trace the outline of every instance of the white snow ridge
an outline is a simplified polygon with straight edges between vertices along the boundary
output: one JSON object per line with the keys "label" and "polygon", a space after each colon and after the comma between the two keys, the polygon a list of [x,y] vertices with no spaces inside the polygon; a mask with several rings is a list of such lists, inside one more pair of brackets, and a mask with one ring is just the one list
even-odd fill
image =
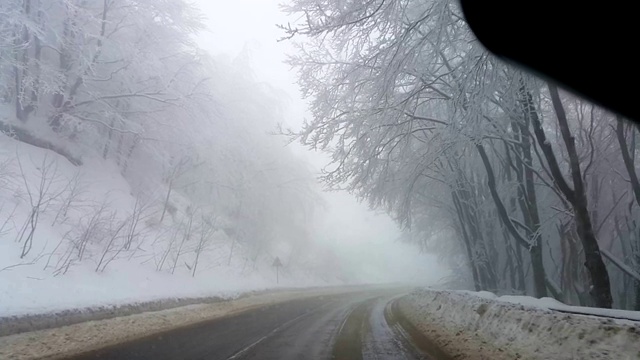
{"label": "white snow ridge", "polygon": [[[610,310],[567,306],[554,300],[517,296],[500,297],[486,292],[476,293],[465,291],[448,291],[425,289],[415,291],[401,300],[401,307],[410,321],[423,330],[430,324],[438,325],[449,338],[448,348],[462,347],[463,339],[477,340],[477,344],[466,348],[468,352],[463,358],[474,359],[482,352],[493,353],[490,358],[501,359],[519,358],[526,359],[640,359],[640,316],[639,312]],[[610,315],[618,317],[627,317],[635,320],[612,319]],[[578,312],[586,315],[581,315],[563,312],[557,310]]]}

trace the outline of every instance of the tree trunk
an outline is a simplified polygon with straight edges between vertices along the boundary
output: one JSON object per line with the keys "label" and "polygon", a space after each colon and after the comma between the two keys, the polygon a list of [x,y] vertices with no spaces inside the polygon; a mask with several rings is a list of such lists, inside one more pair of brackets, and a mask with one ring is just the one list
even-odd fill
{"label": "tree trunk", "polygon": [[[519,191],[518,196],[511,196],[509,202],[510,212],[514,214],[517,210],[517,204],[522,202],[525,197],[520,195],[520,190],[525,191],[523,190],[522,173],[522,167],[519,161],[520,166],[514,166],[512,158],[510,154],[510,148],[507,142],[505,142],[505,156],[507,163],[505,167],[505,175],[508,182],[512,182],[513,180],[511,169],[514,168],[516,172],[516,178],[518,182],[518,189]],[[519,284],[513,288],[519,290],[524,294],[526,293],[526,285],[521,252],[521,247],[518,245],[517,240],[509,236],[509,239],[515,240],[515,247],[509,242],[509,247],[516,259],[515,268],[518,278]],[[515,123],[513,127],[516,134],[516,140],[519,140],[519,128]],[[504,226],[505,236],[508,236],[508,230]],[[525,210],[521,203],[521,211]],[[523,218],[527,216],[523,212]],[[517,198],[522,200],[518,202]]]}
{"label": "tree trunk", "polygon": [[534,185],[533,162],[532,163],[531,145],[529,133],[529,121],[525,115],[525,122],[521,129],[521,136],[522,152],[524,160],[524,193],[526,204],[526,210],[528,222],[528,226],[532,233],[527,237],[531,246],[531,255],[532,263],[536,266],[540,267],[541,271],[534,271],[534,281],[537,297],[547,297],[547,288],[545,284],[545,273],[543,265],[543,252],[540,229],[540,222],[537,201],[537,197]]}
{"label": "tree trunk", "polygon": [[200,254],[202,250],[200,246],[202,245],[199,245],[199,247],[197,251],[196,252],[196,256],[193,267],[192,273],[192,277],[195,277],[196,272],[199,259]]}
{"label": "tree trunk", "polygon": [[518,277],[519,283],[518,289],[524,294],[526,293],[526,279],[524,269],[524,264],[522,254],[522,247],[516,245],[513,249],[514,254],[516,259],[516,269]]}
{"label": "tree trunk", "polygon": [[[516,148],[515,165],[518,184],[518,202],[525,224],[529,228],[525,232],[527,236],[532,265],[534,269],[534,286],[536,297],[547,297],[546,274],[544,268],[542,243],[540,239],[540,224],[536,193],[534,185],[533,168],[529,127],[530,122],[524,108],[523,124],[516,121],[512,121],[512,128],[514,132],[516,140],[520,142],[520,147]],[[536,271],[536,266],[540,269]],[[509,150],[507,146],[507,155]]]}
{"label": "tree trunk", "polygon": [[467,256],[474,283],[474,287],[476,291],[482,290],[473,255],[469,238],[465,226],[465,222],[464,217],[460,203],[459,198],[455,191],[451,192],[455,208],[458,215],[462,236],[463,241]]}
{"label": "tree trunk", "polygon": [[115,120],[114,116],[111,116],[110,127],[108,131],[107,138],[103,150],[103,159],[107,159],[110,149],[112,141],[113,135],[113,129],[115,124]]}
{"label": "tree trunk", "polygon": [[165,216],[167,210],[168,204],[172,190],[173,179],[170,179],[169,182],[169,186],[168,190],[164,203],[162,214],[159,222],[162,223]]}
{"label": "tree trunk", "polygon": [[76,166],[82,165],[82,160],[69,152],[68,150],[62,147],[48,141],[35,136],[23,128],[15,127],[0,121],[0,133],[3,133],[8,136],[25,143],[47,150],[51,150],[64,157],[71,163]]}
{"label": "tree trunk", "polygon": [[[481,195],[478,194],[477,188],[472,185],[478,182],[474,179],[475,173],[471,172],[472,179],[465,179],[465,182],[459,181],[458,185],[461,190],[459,192],[461,204],[461,209],[467,220],[472,249],[482,289],[491,291],[495,291],[497,287],[497,281],[490,255],[487,239],[482,230],[482,226],[481,208],[477,205],[477,200]],[[461,175],[461,180],[465,177]]]}
{"label": "tree trunk", "polygon": [[505,246],[505,250],[506,260],[502,275],[502,279],[508,278],[509,280],[508,287],[513,290],[518,289],[518,280],[516,277],[516,266],[514,265],[513,252],[514,254],[513,248],[511,242],[511,238],[508,232],[505,227],[501,223],[501,230],[504,241]]}
{"label": "tree trunk", "polygon": [[[84,77],[90,72],[102,53],[103,43],[103,39],[106,33],[107,19],[109,8],[109,0],[103,0],[103,5],[101,21],[101,28],[99,36],[97,39],[95,52],[91,60],[84,70],[80,72],[73,83],[69,88],[67,96],[61,93],[57,93],[54,97],[54,105],[57,110],[53,115],[49,122],[51,127],[54,131],[58,131],[61,125],[60,120],[62,119],[63,113],[70,111],[74,106],[73,101],[77,94],[80,88],[85,82]],[[61,67],[64,71],[70,69],[64,69],[62,60],[67,55],[63,55],[64,50],[60,52]],[[69,32],[70,36],[73,33]]]}
{"label": "tree trunk", "polygon": [[235,245],[235,241],[232,237],[231,241],[231,245],[228,260],[227,266],[230,266],[234,250]]}
{"label": "tree trunk", "polygon": [[121,166],[122,170],[122,172],[124,175],[127,171],[129,163],[134,151],[138,144],[140,140],[140,138],[136,135],[132,141],[132,142],[129,148],[125,157],[124,156],[123,162]]}
{"label": "tree trunk", "polygon": [[537,294],[540,287],[545,288],[541,293],[546,295],[545,274],[540,247],[529,243],[517,230],[509,217],[508,213],[501,200],[497,191],[497,187],[494,172],[484,148],[481,144],[476,144],[477,150],[481,158],[487,173],[488,186],[498,212],[500,219],[511,234],[521,245],[529,249],[530,253],[534,278],[534,282]]}
{"label": "tree trunk", "polygon": [[[14,45],[16,49],[15,53],[14,78],[16,91],[15,98],[15,112],[16,118],[22,122],[26,122],[28,120],[28,116],[32,109],[30,105],[23,102],[26,100],[25,94],[28,92],[25,88],[24,79],[27,78],[29,67],[28,55],[29,50],[30,34],[27,25],[22,25],[16,33],[20,35],[15,37]],[[22,11],[25,19],[29,19],[31,11],[31,0],[25,0],[23,3],[23,7]]]}
{"label": "tree trunk", "polygon": [[616,133],[620,148],[623,161],[629,176],[629,181],[631,185],[636,201],[637,205],[640,206],[640,183],[635,169],[635,165],[627,144],[624,132],[624,124],[623,120],[618,117],[617,122]]}
{"label": "tree trunk", "polygon": [[475,195],[472,191],[464,187],[465,184],[460,183],[459,199],[462,213],[466,219],[472,254],[478,275],[481,289],[486,290],[491,290],[495,288],[495,277],[488,263],[488,255],[484,238],[480,226],[480,219],[478,216],[478,208],[472,201]]}
{"label": "tree trunk", "polygon": [[575,140],[571,133],[563,106],[556,86],[549,84],[549,90],[563,140],[567,151],[574,188],[570,193],[573,201],[570,201],[573,207],[577,232],[582,243],[585,253],[585,264],[591,277],[592,284],[592,288],[590,292],[596,306],[604,308],[611,308],[612,304],[612,299],[609,275],[605,265],[596,239],[588,209],[588,202],[581,172],[580,164],[575,144]]}
{"label": "tree trunk", "polygon": [[[636,311],[640,311],[640,281],[635,281],[635,303],[634,310]],[[636,265],[640,264],[640,253],[636,253],[635,259]],[[638,269],[638,266],[635,268]]]}
{"label": "tree trunk", "polygon": [[58,50],[59,58],[59,68],[64,77],[56,92],[53,94],[52,101],[54,112],[49,121],[50,127],[55,131],[59,131],[61,125],[62,113],[62,109],[65,104],[65,96],[69,78],[69,74],[72,67],[72,61],[69,52],[69,45],[74,43],[76,34],[75,29],[76,24],[74,19],[77,14],[77,9],[72,14],[70,11],[70,7],[67,5],[66,10],[65,19],[63,23],[62,39]]}
{"label": "tree trunk", "polygon": [[[34,68],[33,73],[36,74],[31,76],[35,78],[30,92],[30,103],[28,106],[28,111],[31,112],[37,109],[40,94],[41,80],[41,67],[42,43],[40,37],[35,34],[33,35],[34,45]],[[38,1],[36,15],[36,22],[42,31],[44,27],[43,20],[44,22],[43,15],[42,4]]]}

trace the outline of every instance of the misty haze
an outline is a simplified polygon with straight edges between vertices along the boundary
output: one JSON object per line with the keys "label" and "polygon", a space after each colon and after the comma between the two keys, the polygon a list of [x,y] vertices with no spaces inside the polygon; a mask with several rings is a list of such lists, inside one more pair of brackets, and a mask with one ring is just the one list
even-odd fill
{"label": "misty haze", "polygon": [[1,0],[0,9],[0,359],[637,359],[640,336],[640,236],[639,125],[494,56],[476,40],[457,1],[443,0]]}

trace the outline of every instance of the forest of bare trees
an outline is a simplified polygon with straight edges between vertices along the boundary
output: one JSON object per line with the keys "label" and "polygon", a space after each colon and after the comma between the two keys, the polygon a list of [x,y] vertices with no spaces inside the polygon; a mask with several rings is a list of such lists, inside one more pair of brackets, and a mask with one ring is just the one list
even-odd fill
{"label": "forest of bare trees", "polygon": [[[10,202],[0,210],[3,224],[17,223],[16,229],[3,228],[8,235],[12,230],[22,251],[12,260],[24,266],[41,260],[37,253],[49,254],[46,268],[53,268],[56,274],[65,274],[73,264],[95,260],[95,272],[102,272],[113,259],[155,264],[155,270],[175,272],[177,267],[194,276],[203,268],[201,253],[208,253],[209,266],[230,265],[232,259],[245,258],[242,269],[251,269],[261,259],[270,265],[273,248],[293,249],[303,247],[310,241],[308,231],[316,204],[315,180],[307,165],[286,148],[284,139],[269,135],[282,118],[281,102],[272,88],[253,79],[244,59],[236,61],[204,53],[194,41],[197,32],[203,29],[201,13],[190,3],[181,0],[9,0],[0,2],[0,131],[14,139],[61,155],[80,171],[81,165],[112,164],[129,186],[134,204],[124,205],[96,199],[104,194],[93,194],[95,184],[61,170],[70,164],[59,164],[53,153],[35,164],[28,154],[10,153],[3,169],[14,169],[19,163],[22,174],[14,178],[5,170],[0,175],[10,179],[1,187],[3,198],[17,199],[13,214]],[[47,239],[38,233],[51,226],[62,237],[40,249]],[[29,215],[22,226],[22,206]],[[287,261],[305,261],[288,254]],[[39,184],[31,185],[32,178],[38,178]],[[32,246],[34,235],[39,247]]]}
{"label": "forest of bare trees", "polygon": [[290,135],[309,147],[327,151],[333,159],[322,177],[326,184],[335,188],[345,187],[375,208],[384,209],[406,228],[405,239],[428,251],[436,251],[456,272],[458,280],[479,290],[552,297],[570,304],[640,310],[640,187],[637,161],[639,128],[621,118],[493,57],[475,40],[455,2],[444,0],[370,0],[361,2],[333,0],[295,0],[283,8],[299,21],[283,26],[284,40],[294,42],[299,50],[288,61],[297,70],[304,95],[311,99],[312,116],[301,131],[292,130]]}

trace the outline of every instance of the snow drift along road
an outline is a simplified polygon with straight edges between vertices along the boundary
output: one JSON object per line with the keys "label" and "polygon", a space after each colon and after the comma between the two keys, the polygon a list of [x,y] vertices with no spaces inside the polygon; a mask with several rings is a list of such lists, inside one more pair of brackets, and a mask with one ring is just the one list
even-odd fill
{"label": "snow drift along road", "polygon": [[601,311],[597,309],[564,306],[564,310],[572,310],[592,314],[588,315],[570,314],[550,309],[564,305],[549,299],[535,299],[528,297],[498,297],[487,292],[475,293],[420,289],[399,300],[399,308],[414,325],[452,355],[470,359],[482,358],[501,359],[640,359],[640,321],[623,320],[606,317],[611,315],[632,318],[640,314],[627,311]]}

